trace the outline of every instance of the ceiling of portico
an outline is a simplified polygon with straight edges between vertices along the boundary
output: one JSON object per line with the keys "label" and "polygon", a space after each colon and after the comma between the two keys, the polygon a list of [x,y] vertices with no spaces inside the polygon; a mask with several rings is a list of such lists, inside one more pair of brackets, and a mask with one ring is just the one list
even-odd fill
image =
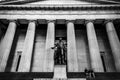
{"label": "ceiling of portico", "polygon": [[91,5],[96,4],[120,4],[120,0],[6,0],[4,1],[0,1],[0,4],[13,4],[18,5],[23,4],[28,5],[31,4],[29,5],[34,4],[93,4]]}

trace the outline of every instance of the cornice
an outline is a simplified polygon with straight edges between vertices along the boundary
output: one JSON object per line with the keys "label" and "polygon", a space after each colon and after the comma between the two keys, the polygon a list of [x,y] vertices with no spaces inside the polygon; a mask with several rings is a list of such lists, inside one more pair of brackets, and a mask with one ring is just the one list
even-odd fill
{"label": "cornice", "polygon": [[60,10],[120,10],[120,5],[87,5],[73,4],[68,4],[62,5],[58,4],[54,4],[50,5],[48,4],[42,5],[44,4],[40,5],[0,5],[0,10],[57,10],[55,11]]}

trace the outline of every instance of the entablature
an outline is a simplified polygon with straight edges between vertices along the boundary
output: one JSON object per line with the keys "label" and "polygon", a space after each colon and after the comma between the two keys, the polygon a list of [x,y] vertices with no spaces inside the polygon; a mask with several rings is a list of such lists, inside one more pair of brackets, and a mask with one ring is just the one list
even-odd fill
{"label": "entablature", "polygon": [[0,19],[6,19],[10,20],[15,19],[25,19],[29,20],[44,19],[49,20],[64,19],[69,20],[84,19],[119,19],[120,18],[120,14],[108,14],[110,15],[106,14],[101,15],[95,14],[88,15],[84,14],[82,15],[76,14],[71,15],[65,14],[62,15],[58,14],[32,14],[34,15],[30,14],[32,15],[24,14],[25,15],[17,14],[0,14]]}

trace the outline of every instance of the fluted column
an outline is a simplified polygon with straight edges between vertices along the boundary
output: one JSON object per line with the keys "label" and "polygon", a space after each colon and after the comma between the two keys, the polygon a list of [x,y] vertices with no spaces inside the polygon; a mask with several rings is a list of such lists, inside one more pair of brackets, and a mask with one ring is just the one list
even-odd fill
{"label": "fluted column", "polygon": [[68,71],[71,72],[78,72],[78,62],[77,57],[76,44],[75,34],[74,23],[69,21],[67,24],[67,53],[68,67]]}
{"label": "fluted column", "polygon": [[106,25],[106,29],[109,41],[112,51],[115,63],[116,70],[119,72],[120,70],[120,44],[116,31],[114,27],[114,24],[111,22],[107,22]]}
{"label": "fluted column", "polygon": [[6,33],[1,43],[0,48],[0,72],[4,72],[7,64],[8,59],[11,49],[14,37],[16,29],[16,22],[15,21],[11,21],[8,26]]}
{"label": "fluted column", "polygon": [[48,22],[47,33],[46,40],[45,53],[45,57],[44,68],[44,72],[53,72],[54,66],[54,50],[50,48],[53,47],[54,47],[55,37],[55,25],[54,21],[50,21]]}
{"label": "fluted column", "polygon": [[92,69],[96,72],[103,72],[103,66],[102,61],[100,55],[99,48],[96,35],[93,22],[89,22],[91,21],[87,22],[86,26],[87,32],[88,42],[90,54],[91,64]]}
{"label": "fluted column", "polygon": [[20,64],[19,65],[18,72],[29,72],[30,70],[31,61],[33,49],[34,40],[35,34],[36,24],[35,26],[35,21],[30,21],[28,25],[28,27],[26,35],[25,42],[24,40],[23,52],[21,56]]}

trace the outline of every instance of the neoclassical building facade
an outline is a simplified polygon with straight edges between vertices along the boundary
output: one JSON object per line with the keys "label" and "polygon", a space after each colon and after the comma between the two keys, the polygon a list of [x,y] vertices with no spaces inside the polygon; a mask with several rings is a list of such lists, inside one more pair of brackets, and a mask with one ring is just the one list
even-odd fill
{"label": "neoclassical building facade", "polygon": [[[69,1],[64,0],[54,1],[56,0],[36,1],[31,0],[27,1],[1,1],[0,6],[0,80],[27,80],[56,79],[64,79],[69,80],[73,79],[84,80],[119,80],[120,68],[120,5],[118,0],[108,0],[104,1],[100,0],[96,1],[72,0],[67,0]],[[66,64],[55,64],[55,49],[52,49],[59,40],[60,37],[62,40],[67,45],[66,50]]]}

